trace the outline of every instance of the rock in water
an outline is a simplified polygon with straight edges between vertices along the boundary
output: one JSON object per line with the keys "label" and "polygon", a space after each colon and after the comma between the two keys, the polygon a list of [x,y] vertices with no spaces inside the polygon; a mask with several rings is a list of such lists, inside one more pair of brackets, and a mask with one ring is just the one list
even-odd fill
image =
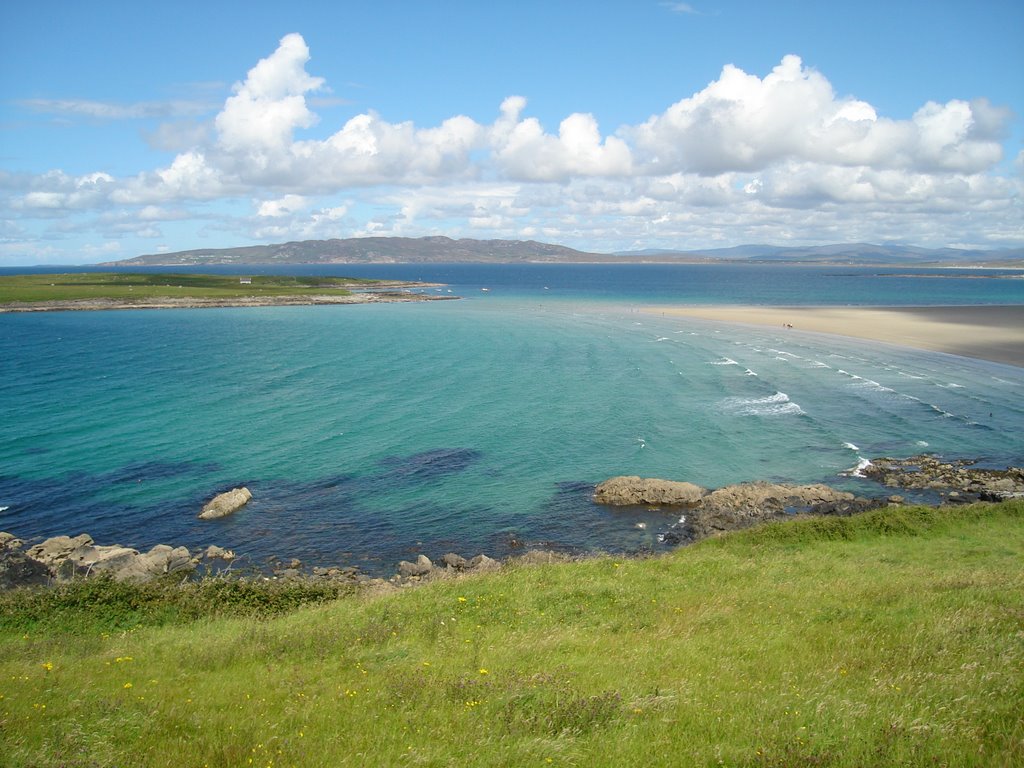
{"label": "rock in water", "polygon": [[232,514],[246,505],[253,496],[247,488],[242,487],[217,495],[203,507],[197,518],[202,519],[215,519]]}
{"label": "rock in water", "polygon": [[594,502],[613,505],[690,505],[698,503],[707,492],[704,488],[688,482],[681,482],[652,478],[641,478],[637,476],[618,476],[600,483],[595,490]]}

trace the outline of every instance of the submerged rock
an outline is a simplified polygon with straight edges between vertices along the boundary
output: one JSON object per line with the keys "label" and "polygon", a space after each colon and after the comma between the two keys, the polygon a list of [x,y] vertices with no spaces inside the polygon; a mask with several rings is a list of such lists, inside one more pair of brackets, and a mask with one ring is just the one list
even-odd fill
{"label": "submerged rock", "polygon": [[252,494],[247,487],[241,487],[219,494],[205,504],[198,516],[199,519],[215,519],[232,514],[246,505],[252,498]]}

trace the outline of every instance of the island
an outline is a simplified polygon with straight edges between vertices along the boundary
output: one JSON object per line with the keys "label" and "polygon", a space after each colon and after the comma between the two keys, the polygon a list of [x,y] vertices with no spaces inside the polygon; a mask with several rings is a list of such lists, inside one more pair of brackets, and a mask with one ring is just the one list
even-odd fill
{"label": "island", "polygon": [[169,273],[138,273],[92,272],[86,273],[10,275],[0,277],[0,312],[23,312],[89,310],[233,307],[344,304],[441,300],[459,298],[450,294],[423,293],[424,289],[439,288],[439,284],[327,276],[227,275]]}

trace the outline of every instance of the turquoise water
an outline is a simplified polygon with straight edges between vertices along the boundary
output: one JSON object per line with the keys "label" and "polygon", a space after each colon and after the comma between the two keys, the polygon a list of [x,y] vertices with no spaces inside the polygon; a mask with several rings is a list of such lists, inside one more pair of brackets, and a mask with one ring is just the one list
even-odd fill
{"label": "turquoise water", "polygon": [[[831,483],[870,494],[883,491],[845,473],[864,457],[934,452],[1004,465],[1024,461],[1024,370],[950,356],[773,329],[753,330],[637,312],[640,286],[615,295],[583,267],[570,284],[563,271],[524,268],[526,277],[451,267],[464,301],[390,305],[0,315],[0,528],[27,538],[86,531],[100,542],[145,547],[164,542],[196,547],[216,543],[247,554],[255,564],[270,556],[299,557],[309,564],[352,563],[382,574],[415,552],[506,555],[521,545],[577,550],[658,549],[657,536],[675,521],[661,512],[621,512],[591,504],[592,484],[617,473],[667,477],[713,486],[754,479]],[[197,521],[198,508],[214,493],[245,483],[256,495],[246,510],[220,521]],[[965,278],[960,303],[1006,303],[1003,281]],[[847,281],[832,303],[905,278],[862,275]],[[914,303],[952,303],[926,299],[961,280],[914,280]],[[659,304],[674,299],[662,275],[633,268]],[[726,267],[725,276],[751,281],[731,290],[741,296],[757,289],[757,275]],[[813,292],[791,278],[778,288],[788,295]],[[807,283],[835,281],[834,272],[813,271]]]}

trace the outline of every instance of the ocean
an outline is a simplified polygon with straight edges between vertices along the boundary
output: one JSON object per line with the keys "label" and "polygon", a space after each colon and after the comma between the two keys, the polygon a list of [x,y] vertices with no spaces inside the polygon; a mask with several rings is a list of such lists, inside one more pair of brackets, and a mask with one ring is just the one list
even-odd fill
{"label": "ocean", "polygon": [[[229,547],[260,568],[273,556],[314,565],[357,565],[372,574],[392,574],[399,560],[454,552],[502,557],[535,546],[575,552],[660,551],[659,536],[676,521],[666,511],[609,509],[591,503],[593,484],[620,473],[684,480],[710,487],[750,480],[823,482],[873,496],[885,491],[851,473],[865,458],[929,452],[1002,466],[1024,462],[1024,369],[934,353],[773,328],[756,330],[644,312],[646,306],[679,303],[905,305],[1024,303],[1024,279],[986,279],[992,271],[724,265],[408,265],[250,268],[251,272],[338,274],[443,282],[461,301],[341,306],[0,314],[0,528],[32,542],[53,535],[87,532],[97,541],[147,549],[155,544]],[[230,518],[200,522],[196,513],[213,494],[242,484],[252,489],[254,501]]]}

